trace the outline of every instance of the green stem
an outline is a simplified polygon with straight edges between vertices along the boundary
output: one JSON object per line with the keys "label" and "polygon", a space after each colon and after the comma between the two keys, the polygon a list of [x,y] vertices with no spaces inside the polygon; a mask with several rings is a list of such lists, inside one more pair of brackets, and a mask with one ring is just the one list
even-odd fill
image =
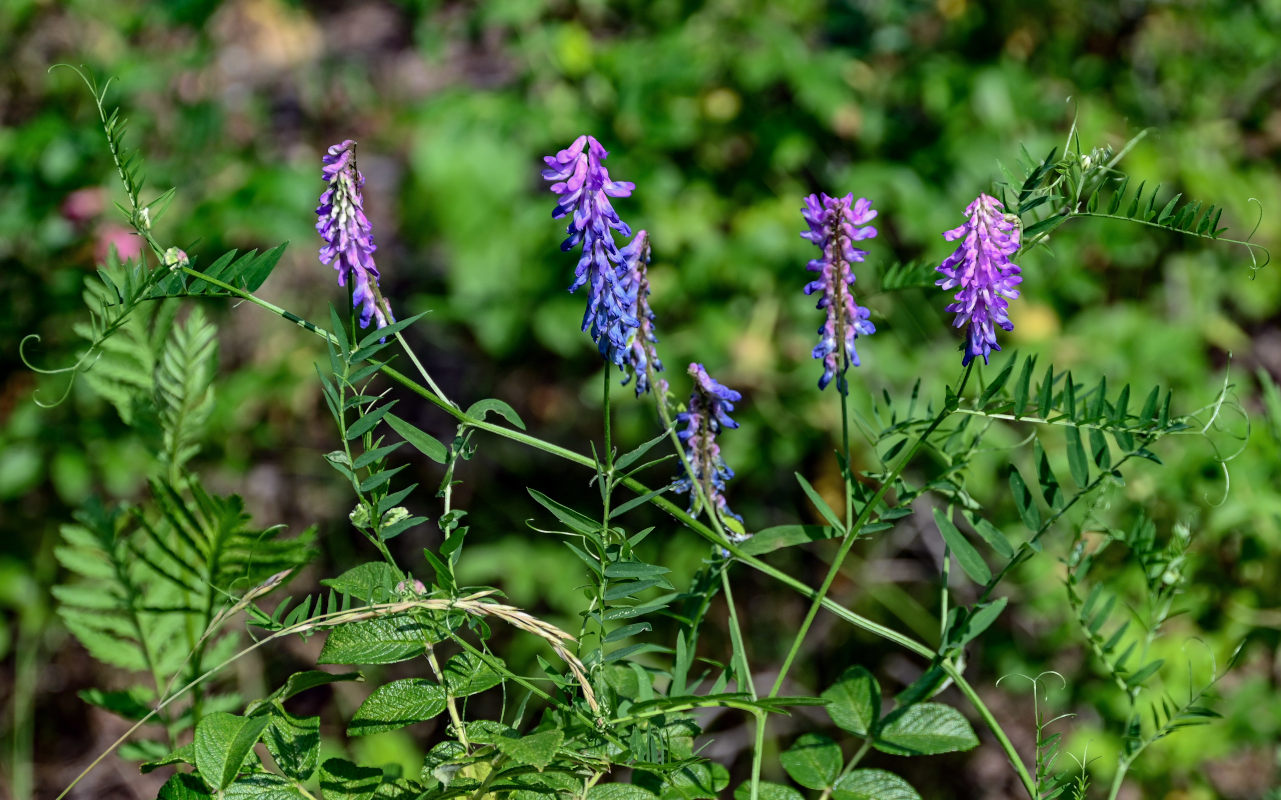
{"label": "green stem", "polygon": [[[845,533],[842,543],[794,639],[769,695],[773,697],[778,694],[812,624],[820,606],[851,548],[858,537],[858,533],[873,513],[877,504],[892,487],[900,475],[935,430],[950,416],[952,409],[946,404],[924,431],[917,437],[872,497],[864,506]],[[973,370],[973,361],[965,369],[956,394],[957,398],[961,395]]]}

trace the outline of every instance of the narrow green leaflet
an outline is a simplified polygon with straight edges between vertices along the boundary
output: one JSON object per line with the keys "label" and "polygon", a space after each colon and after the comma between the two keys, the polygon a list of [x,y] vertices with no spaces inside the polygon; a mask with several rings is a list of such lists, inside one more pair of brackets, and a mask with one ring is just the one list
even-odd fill
{"label": "narrow green leaflet", "polygon": [[857,769],[842,777],[837,782],[830,796],[835,800],[920,800],[919,794],[904,780],[895,774],[879,769]]}
{"label": "narrow green leaflet", "polygon": [[978,740],[968,721],[956,709],[946,705],[928,702],[915,704],[894,711],[884,719],[874,742],[876,749],[889,754],[906,756],[917,755],[930,755],[971,749],[978,745]]}
{"label": "narrow green leaflet", "polygon": [[1089,469],[1085,451],[1078,428],[1069,425],[1065,430],[1065,434],[1070,472],[1074,480],[1079,487],[1085,487],[1089,479]]}
{"label": "narrow green leaflet", "polygon": [[436,639],[429,627],[407,615],[394,615],[341,624],[330,631],[317,663],[324,664],[358,664],[367,665],[396,663],[424,654],[426,644]]}
{"label": "narrow green leaflet", "polygon": [[360,672],[338,673],[331,673],[319,670],[307,670],[290,675],[285,684],[261,700],[250,703],[246,708],[246,715],[252,715],[259,709],[268,705],[273,701],[277,700],[282,702],[296,695],[313,688],[331,683],[345,681],[363,681],[364,677]]}
{"label": "narrow green leaflet", "polygon": [[826,710],[838,727],[860,736],[867,736],[875,730],[881,708],[881,693],[874,676],[862,666],[855,666],[846,670],[835,684],[822,693],[821,697],[828,701]]}
{"label": "narrow green leaflet", "polygon": [[822,497],[800,473],[796,471],[795,477],[814,506],[833,527],[842,530],[844,529],[844,524]]}
{"label": "narrow green leaflet", "polygon": [[377,688],[362,704],[353,716],[347,730],[350,736],[368,735],[398,729],[414,723],[430,720],[442,712],[446,706],[445,691],[438,685],[423,678],[410,678],[391,682]]}
{"label": "narrow green leaflet", "polygon": [[986,584],[991,578],[990,570],[980,554],[952,522],[943,511],[936,507],[932,509],[935,522],[945,542],[967,576],[979,584]]}
{"label": "narrow green leaflet", "polygon": [[491,398],[478,401],[470,406],[467,411],[467,416],[483,420],[491,412],[496,413],[503,417],[513,426],[523,431],[526,427],[519,415],[509,404],[500,400]]}
{"label": "narrow green leaflet", "polygon": [[790,777],[798,783],[810,789],[821,790],[833,785],[841,769],[843,759],[840,748],[833,740],[826,736],[814,733],[807,733],[798,738],[791,748],[781,754],[780,759],[784,768]]}
{"label": "narrow green leaflet", "polygon": [[522,764],[542,769],[548,766],[554,758],[557,750],[564,741],[564,732],[558,728],[522,736],[499,736],[494,741],[494,746],[512,760]]}
{"label": "narrow green leaflet", "polygon": [[448,450],[443,444],[414,425],[393,414],[389,413],[384,417],[390,427],[416,449],[431,460],[443,464],[448,460]]}
{"label": "narrow green leaflet", "polygon": [[841,532],[836,528],[831,526],[807,525],[783,525],[767,528],[757,532],[739,546],[749,555],[762,555],[786,547],[832,538]]}
{"label": "narrow green leaflet", "polygon": [[231,784],[270,720],[267,716],[251,717],[242,717],[225,712],[214,712],[204,716],[196,727],[194,743],[195,761],[197,769],[207,782],[217,790],[222,790]]}

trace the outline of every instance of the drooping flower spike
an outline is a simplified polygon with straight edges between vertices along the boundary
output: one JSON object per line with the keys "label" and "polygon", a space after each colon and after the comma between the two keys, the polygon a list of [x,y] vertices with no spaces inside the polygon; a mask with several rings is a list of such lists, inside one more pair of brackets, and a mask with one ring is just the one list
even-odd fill
{"label": "drooping flower spike", "polygon": [[[677,492],[691,492],[690,511],[694,512],[698,494],[692,490],[696,481],[702,488],[708,501],[720,515],[742,522],[742,518],[728,508],[724,494],[726,483],[735,475],[721,457],[716,437],[721,430],[740,427],[728,414],[734,410],[734,404],[741,400],[741,394],[720,384],[709,376],[702,364],[690,363],[688,371],[695,381],[687,410],[677,415],[677,424],[687,426],[677,434],[684,445],[690,470],[675,481],[674,487]],[[731,535],[731,539],[740,540],[746,537]]]}
{"label": "drooping flower spike", "polygon": [[1007,331],[1014,329],[1008,317],[1008,300],[1019,297],[1018,286],[1022,281],[1020,268],[1008,260],[1020,247],[1021,229],[1016,219],[1004,214],[1001,201],[981,193],[965,210],[968,219],[963,225],[942,234],[947,241],[961,240],[961,245],[937,268],[945,277],[935,283],[944,290],[960,287],[947,311],[956,312],[955,327],[968,325],[963,364],[967,366],[977,356],[982,356],[986,365],[991,350],[1001,350],[996,339],[995,324]]}
{"label": "drooping flower spike", "polygon": [[365,179],[356,167],[355,152],[356,141],[349,139],[330,147],[323,159],[323,177],[329,186],[320,197],[316,229],[326,243],[318,252],[321,263],[332,264],[337,271],[340,286],[346,286],[349,279],[354,281],[353,307],[360,308],[360,323],[362,328],[368,327],[371,319],[376,320],[378,329],[386,326],[395,319],[378,289],[379,272],[373,260],[375,247],[371,226],[363,210],[362,188]]}
{"label": "drooping flower spike", "polygon": [[818,246],[822,252],[821,257],[810,261],[806,269],[819,273],[819,277],[804,287],[805,295],[822,292],[816,308],[826,310],[826,319],[818,331],[820,340],[813,350],[812,357],[823,360],[824,371],[818,382],[820,390],[825,388],[839,372],[842,376],[849,365],[858,366],[860,362],[855,346],[855,338],[875,333],[868,309],[857,305],[852,292],[855,276],[851,264],[864,261],[867,252],[853,246],[854,242],[876,237],[876,229],[867,224],[878,215],[868,199],[860,198],[855,204],[852,193],[840,198],[823,194],[807,196],[802,215],[811,228],[800,235]]}
{"label": "drooping flower spike", "polygon": [[609,198],[629,197],[634,187],[634,183],[611,180],[603,162],[609,154],[593,136],[578,136],[570,147],[544,159],[548,168],[542,171],[542,178],[553,182],[549,189],[560,197],[552,218],[571,217],[561,249],[566,252],[581,244],[581,253],[569,291],[573,292],[584,285],[589,285],[589,297],[581,329],[590,332],[602,355],[621,368],[625,363],[632,331],[640,325],[635,313],[636,287],[627,281],[629,269],[613,238],[615,230],[625,237],[631,236],[631,231],[614,210]]}
{"label": "drooping flower spike", "polygon": [[[630,243],[619,251],[627,270],[626,291],[635,298],[631,314],[640,323],[632,334],[624,362],[624,370],[630,370],[621,383],[625,384],[634,377],[636,397],[640,396],[650,389],[649,370],[663,372],[663,366],[657,355],[656,348],[657,339],[654,329],[654,314],[649,305],[648,298],[650,291],[647,270],[650,259],[650,245],[647,232],[641,229]],[[666,395],[668,383],[660,376],[657,380],[657,391],[660,397]]]}

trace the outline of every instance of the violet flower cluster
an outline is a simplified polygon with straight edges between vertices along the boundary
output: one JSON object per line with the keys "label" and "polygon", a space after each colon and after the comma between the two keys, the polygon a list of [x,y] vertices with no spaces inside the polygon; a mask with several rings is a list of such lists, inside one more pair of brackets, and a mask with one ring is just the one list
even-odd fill
{"label": "violet flower cluster", "polygon": [[687,409],[677,415],[677,423],[687,426],[677,434],[684,444],[689,471],[673,483],[677,492],[691,492],[690,510],[694,512],[697,493],[692,490],[696,481],[703,489],[709,502],[721,516],[730,517],[742,523],[742,518],[728,508],[724,494],[727,481],[735,475],[722,458],[716,436],[723,429],[733,429],[740,426],[727,415],[734,410],[734,404],[741,400],[741,394],[720,384],[709,376],[702,364],[690,363],[688,371],[695,381]]}
{"label": "violet flower cluster", "polygon": [[969,219],[962,225],[943,234],[947,241],[962,240],[955,252],[942,262],[938,269],[945,277],[935,283],[943,289],[959,288],[952,303],[945,310],[956,312],[955,327],[968,326],[963,365],[967,366],[977,356],[982,356],[986,365],[991,350],[1001,350],[997,343],[994,324],[1007,331],[1014,329],[1008,317],[1008,300],[1019,297],[1017,286],[1021,283],[1020,268],[1010,262],[1009,257],[1019,250],[1021,230],[1016,219],[1005,216],[1000,200],[981,193],[964,211]]}
{"label": "violet flower cluster", "polygon": [[573,292],[585,285],[589,285],[589,297],[582,324],[608,360],[621,367],[627,362],[632,332],[641,325],[635,313],[637,285],[628,280],[631,269],[612,238],[615,230],[625,237],[632,235],[629,226],[621,220],[611,205],[610,198],[629,197],[635,186],[632,182],[612,181],[603,163],[609,154],[593,136],[578,136],[570,147],[544,159],[548,168],[542,172],[543,178],[553,182],[549,189],[560,197],[552,218],[571,217],[561,249],[566,252],[581,244],[581,253],[569,291]]}
{"label": "violet flower cluster", "polygon": [[[623,378],[624,385],[634,376],[636,381],[635,391],[637,398],[650,389],[649,371],[661,372],[664,368],[656,353],[657,338],[654,327],[654,314],[649,305],[648,299],[650,291],[647,269],[650,259],[650,246],[647,232],[641,229],[629,244],[620,250],[627,272],[625,279],[625,290],[635,299],[631,314],[638,321],[638,327],[633,331],[624,361],[624,369],[630,369],[631,373]],[[661,377],[656,380],[659,397],[665,396],[668,389],[667,381]]]}
{"label": "violet flower cluster", "polygon": [[349,279],[354,281],[353,307],[360,308],[360,325],[367,328],[371,320],[376,318],[378,329],[386,326],[395,319],[378,289],[379,273],[373,259],[375,247],[371,226],[363,210],[362,189],[365,177],[357,170],[355,158],[355,141],[349,139],[330,147],[323,159],[323,177],[329,186],[320,197],[316,229],[326,244],[318,251],[321,263],[332,264],[337,271],[339,286],[346,286]]}
{"label": "violet flower cluster", "polygon": [[825,388],[838,373],[843,376],[849,365],[859,366],[860,362],[854,340],[860,335],[869,335],[875,332],[868,309],[856,303],[851,289],[856,279],[851,264],[864,261],[867,252],[853,246],[853,242],[876,237],[876,229],[867,224],[877,215],[869,200],[861,198],[855,203],[851,194],[838,198],[823,194],[807,196],[802,214],[811,229],[801,233],[802,237],[819,246],[822,256],[809,262],[806,269],[819,273],[819,277],[805,286],[805,295],[822,292],[816,308],[826,310],[826,319],[818,331],[821,339],[812,351],[813,358],[823,360],[824,371],[818,382],[819,389]]}

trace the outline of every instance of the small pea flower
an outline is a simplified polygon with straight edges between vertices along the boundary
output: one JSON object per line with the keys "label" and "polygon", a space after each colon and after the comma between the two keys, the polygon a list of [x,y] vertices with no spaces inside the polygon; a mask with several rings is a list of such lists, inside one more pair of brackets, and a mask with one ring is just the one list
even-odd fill
{"label": "small pea flower", "polygon": [[340,286],[346,286],[349,279],[354,281],[353,307],[360,307],[360,324],[363,329],[375,318],[378,329],[387,326],[394,318],[378,287],[379,273],[372,257],[375,250],[371,226],[364,212],[361,188],[364,184],[364,177],[357,168],[355,157],[355,141],[349,139],[330,147],[323,159],[322,176],[329,186],[320,197],[316,229],[326,244],[318,251],[321,263],[332,264],[337,271]]}
{"label": "small pea flower", "polygon": [[877,215],[869,200],[861,198],[855,203],[852,194],[839,198],[822,194],[807,196],[802,215],[811,228],[800,235],[819,246],[822,256],[809,262],[806,269],[819,273],[819,278],[804,286],[805,295],[822,292],[816,308],[826,310],[826,319],[818,331],[821,339],[812,352],[813,358],[823,360],[824,371],[818,382],[820,390],[825,388],[838,373],[843,377],[837,387],[843,391],[844,374],[849,365],[859,366],[860,362],[854,340],[860,335],[869,335],[875,332],[868,309],[856,303],[851,289],[856,279],[851,264],[864,261],[868,252],[854,247],[853,242],[876,237],[876,229],[867,224]]}
{"label": "small pea flower", "polygon": [[991,350],[1001,350],[996,339],[995,324],[1008,332],[1014,328],[1008,317],[1008,300],[1019,297],[1018,286],[1022,281],[1020,268],[1008,260],[1020,247],[1021,229],[1016,216],[1003,214],[1003,206],[998,199],[981,193],[964,211],[968,219],[963,225],[942,234],[947,241],[962,240],[960,246],[937,268],[945,277],[935,283],[945,290],[960,287],[947,311],[956,312],[954,327],[968,326],[962,365],[967,366],[977,356],[982,356],[986,365]]}
{"label": "small pea flower", "polygon": [[593,136],[578,136],[570,147],[544,159],[547,167],[541,176],[552,183],[550,190],[558,196],[558,203],[553,212],[553,220],[568,216],[570,220],[561,249],[566,252],[581,244],[581,254],[569,292],[573,292],[585,285],[589,285],[589,296],[582,324],[582,331],[588,331],[604,357],[622,368],[627,359],[631,334],[641,324],[635,315],[636,287],[628,283],[629,268],[614,241],[614,231],[625,237],[631,236],[631,231],[614,210],[609,198],[630,197],[635,183],[612,180],[603,164],[609,154]]}
{"label": "small pea flower", "polygon": [[[715,437],[721,430],[739,428],[738,423],[728,416],[736,402],[741,401],[741,394],[720,384],[709,376],[702,364],[690,363],[688,373],[695,379],[687,410],[677,415],[677,425],[684,424],[686,428],[677,433],[684,446],[690,470],[674,482],[676,492],[691,492],[690,512],[696,511],[698,494],[693,489],[695,481],[701,487],[708,502],[722,518],[731,518],[741,523],[743,519],[728,508],[724,494],[727,481],[734,477],[734,473],[723,460]],[[739,542],[745,537],[734,533],[731,538]]]}

